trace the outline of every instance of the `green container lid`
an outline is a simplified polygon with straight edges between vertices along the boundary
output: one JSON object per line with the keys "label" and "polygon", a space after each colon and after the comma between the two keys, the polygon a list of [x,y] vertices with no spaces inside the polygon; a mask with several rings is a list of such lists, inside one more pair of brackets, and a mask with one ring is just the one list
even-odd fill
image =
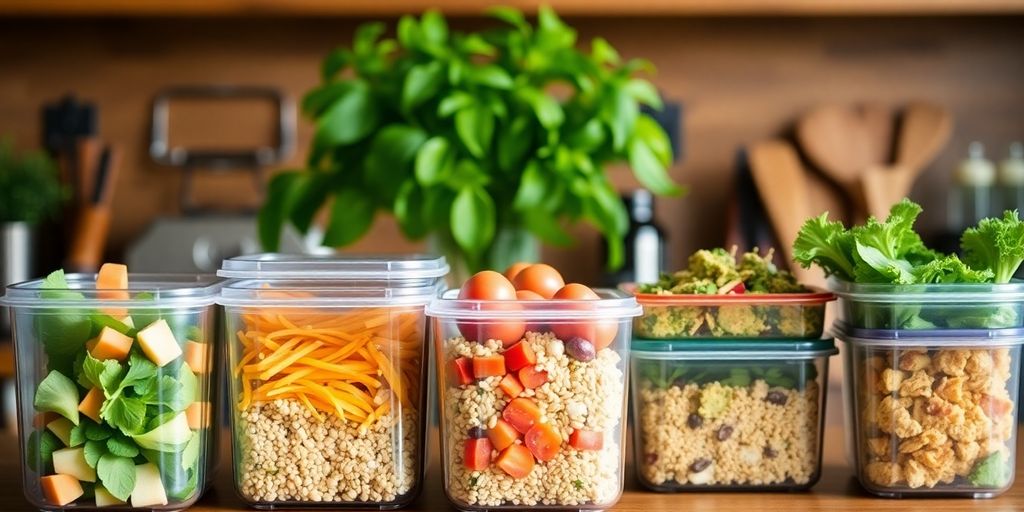
{"label": "green container lid", "polygon": [[717,360],[728,359],[742,360],[759,359],[807,359],[828,356],[838,353],[833,338],[810,340],[753,340],[749,339],[739,340],[724,339],[678,340],[654,340],[634,338],[631,344],[631,354],[639,357],[671,359],[713,359]]}

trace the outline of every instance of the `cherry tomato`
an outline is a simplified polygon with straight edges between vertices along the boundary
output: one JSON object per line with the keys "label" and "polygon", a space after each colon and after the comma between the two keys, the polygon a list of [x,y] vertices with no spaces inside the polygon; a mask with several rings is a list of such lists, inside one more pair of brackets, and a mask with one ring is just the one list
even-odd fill
{"label": "cherry tomato", "polygon": [[532,291],[528,290],[516,290],[516,296],[517,300],[523,301],[544,300],[544,298],[538,294]]}
{"label": "cherry tomato", "polygon": [[524,269],[532,265],[531,263],[525,262],[516,262],[509,266],[504,272],[504,276],[510,281],[514,281],[515,277]]}
{"label": "cherry tomato", "polygon": [[483,300],[514,300],[516,297],[516,290],[512,283],[501,274],[493,271],[486,270],[478,273],[469,278],[463,285],[458,296],[459,299]]}
{"label": "cherry tomato", "polygon": [[[516,298],[516,290],[512,285],[503,275],[493,271],[482,271],[471,277],[461,288],[458,297],[463,300],[495,301],[481,304],[480,310],[515,310],[522,308],[513,302]],[[473,319],[458,322],[458,327],[463,336],[470,340],[481,342],[491,339],[500,340],[505,347],[510,346],[521,340],[526,330],[526,321],[518,319],[503,319],[499,320]],[[506,305],[500,301],[510,301]]]}
{"label": "cherry tomato", "polygon": [[546,299],[551,299],[555,293],[565,286],[564,280],[559,272],[549,265],[543,264],[536,264],[528,267],[519,272],[515,277],[513,283],[517,290],[528,290],[536,293]]}
{"label": "cherry tomato", "polygon": [[[580,337],[593,343],[596,352],[608,346],[613,342],[618,332],[618,322],[613,320],[591,320],[589,321],[576,321],[565,323],[556,323],[551,326],[554,333],[563,341],[568,341],[575,337]],[[556,292],[553,298],[557,300],[577,300],[581,301],[596,300],[601,299],[593,290],[584,285],[576,283],[569,283]]]}

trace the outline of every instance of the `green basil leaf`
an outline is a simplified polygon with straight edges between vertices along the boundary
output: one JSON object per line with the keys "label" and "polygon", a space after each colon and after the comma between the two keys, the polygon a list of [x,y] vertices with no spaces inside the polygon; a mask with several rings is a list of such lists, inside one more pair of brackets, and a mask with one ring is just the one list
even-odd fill
{"label": "green basil leaf", "polygon": [[106,448],[110,454],[121,457],[134,458],[140,454],[139,450],[136,444],[131,439],[119,434],[118,434],[106,440]]}
{"label": "green basil leaf", "polygon": [[480,104],[456,112],[455,119],[456,131],[460,139],[472,155],[482,159],[490,148],[495,123],[494,114],[487,108]]}
{"label": "green basil leaf", "polygon": [[376,193],[381,202],[388,204],[393,203],[404,180],[412,174],[412,163],[418,151],[427,139],[426,134],[421,129],[400,124],[395,124],[382,128],[374,138],[364,164],[365,181]]}
{"label": "green basil leaf", "polygon": [[281,232],[294,204],[294,198],[303,185],[308,182],[308,177],[299,171],[287,171],[275,175],[268,184],[266,199],[257,217],[258,231],[261,244],[264,250],[275,251],[279,247]]}
{"label": "green basil leaf", "polygon": [[88,440],[84,446],[84,456],[87,463],[91,468],[96,468],[99,460],[106,452],[106,445],[103,441]]}
{"label": "green basil leaf", "polygon": [[597,64],[608,64],[617,65],[622,61],[617,51],[604,38],[598,37],[592,40],[591,47],[591,57]]}
{"label": "green basil leaf", "polygon": [[109,424],[117,428],[126,435],[131,435],[140,433],[145,426],[146,406],[144,402],[138,398],[132,398],[121,395],[113,399],[107,401],[101,414],[102,418]]}
{"label": "green basil leaf", "polygon": [[123,373],[123,369],[117,360],[109,359],[101,361],[94,358],[86,351],[81,367],[82,371],[79,377],[79,384],[86,388],[101,388],[106,396],[110,396],[116,389]]}
{"label": "green basil leaf", "polygon": [[373,99],[368,85],[362,80],[351,81],[350,89],[333,102],[324,112],[322,116],[318,117],[315,138],[318,143],[328,147],[338,145],[352,144],[364,138],[376,128],[379,120],[379,113]]}
{"label": "green basil leaf", "polygon": [[598,119],[591,119],[579,128],[571,133],[567,139],[567,145],[577,150],[590,153],[600,149],[605,145],[607,138],[605,127]]}
{"label": "green basil leaf", "polygon": [[475,98],[467,92],[461,91],[454,91],[439,103],[438,108],[437,115],[443,118],[448,117],[454,114],[458,111],[467,108],[477,102]]}
{"label": "green basil leaf", "polygon": [[513,80],[507,71],[496,65],[486,65],[484,66],[471,68],[469,75],[470,80],[478,84],[493,88],[506,90],[512,88],[514,84]]}
{"label": "green basil leaf", "polygon": [[349,245],[363,236],[371,227],[375,211],[375,205],[367,194],[359,190],[353,189],[344,189],[334,195],[329,223],[324,236],[323,244],[327,246],[338,247]]}
{"label": "green basil leaf", "polygon": [[325,59],[321,67],[321,72],[322,80],[326,82],[332,80],[338,74],[345,70],[353,62],[354,58],[353,53],[344,48],[339,48],[332,51]]}
{"label": "green basil leaf", "polygon": [[481,168],[477,162],[471,159],[463,159],[456,164],[451,175],[446,179],[445,183],[454,190],[460,190],[466,187],[477,187],[482,188],[490,183],[491,179],[489,174],[485,170]]}
{"label": "green basil leaf", "polygon": [[442,45],[448,40],[448,27],[445,18],[440,12],[435,9],[428,9],[421,17],[420,26],[424,39],[432,45]]}
{"label": "green basil leaf", "polygon": [[98,479],[109,493],[116,498],[122,501],[128,500],[135,486],[136,476],[136,468],[132,459],[125,457],[121,457],[110,454],[104,454],[98,461],[96,469]]}
{"label": "green basil leaf", "polygon": [[542,126],[549,130],[553,130],[559,127],[564,121],[564,113],[560,104],[552,97],[534,88],[525,88],[517,90],[517,93],[531,108]]}
{"label": "green basil leaf", "polygon": [[98,424],[90,420],[83,420],[84,431],[86,439],[92,441],[102,441],[107,439],[113,435],[114,431],[106,425]]}
{"label": "green basil leaf", "polygon": [[633,131],[639,112],[637,101],[630,97],[621,86],[612,85],[601,106],[600,117],[608,126],[612,134],[613,147],[616,152],[624,149]]}
{"label": "green basil leaf", "polygon": [[542,166],[535,161],[531,161],[526,167],[522,175],[519,186],[514,197],[513,206],[518,211],[524,212],[536,209],[543,201],[547,196],[549,184],[548,179]]}
{"label": "green basil leaf", "polygon": [[665,166],[643,139],[635,138],[630,143],[628,149],[629,162],[634,174],[643,186],[660,195],[678,195],[682,193],[682,189],[671,180]]}
{"label": "green basil leaf", "polygon": [[427,186],[439,183],[446,179],[453,172],[455,155],[450,146],[448,140],[443,137],[437,136],[428,140],[420,147],[415,160],[414,171],[417,181],[421,184]]}
{"label": "green basil leaf", "polygon": [[522,215],[524,224],[527,229],[545,243],[561,247],[567,247],[573,245],[573,238],[560,224],[557,220],[551,218],[550,214],[540,209],[533,209],[522,212]]}
{"label": "green basil leaf", "polygon": [[497,53],[496,47],[488,42],[479,34],[468,34],[459,41],[459,46],[462,51],[469,54],[492,57]]}
{"label": "green basil leaf", "polygon": [[422,214],[425,221],[432,229],[439,230],[446,228],[450,222],[450,217],[451,207],[455,197],[455,193],[446,187],[431,187],[424,190],[424,196]]}
{"label": "green basil leaf", "polygon": [[52,371],[38,384],[33,402],[36,410],[54,412],[72,421],[75,425],[79,425],[79,413],[78,409],[79,399],[79,392],[76,384],[63,374],[56,371]]}
{"label": "green basil leaf", "polygon": [[454,239],[459,246],[468,252],[478,254],[488,247],[494,237],[496,221],[496,212],[493,200],[489,194],[484,189],[475,187],[465,187],[457,195],[452,205],[450,227]]}
{"label": "green basil leaf", "polygon": [[506,6],[495,6],[487,9],[487,12],[490,16],[507,23],[525,33],[530,31],[530,26],[522,12],[512,7]]}
{"label": "green basil leaf", "polygon": [[405,78],[402,91],[402,109],[410,111],[437,94],[444,82],[445,71],[441,62],[433,61],[429,63],[416,65],[411,68]]}
{"label": "green basil leaf", "polygon": [[423,191],[414,180],[404,180],[401,185],[393,206],[394,215],[404,235],[411,239],[419,239],[426,235],[428,231],[427,223],[421,214],[423,207]]}
{"label": "green basil leaf", "polygon": [[304,114],[313,118],[321,116],[327,108],[340,98],[349,92],[355,87],[354,82],[347,81],[324,84],[313,89],[304,96],[301,102],[301,109]]}
{"label": "green basil leaf", "polygon": [[641,114],[636,121],[634,137],[641,139],[651,150],[661,164],[667,167],[672,164],[673,158],[671,143],[668,136],[659,124],[652,118],[645,114]]}

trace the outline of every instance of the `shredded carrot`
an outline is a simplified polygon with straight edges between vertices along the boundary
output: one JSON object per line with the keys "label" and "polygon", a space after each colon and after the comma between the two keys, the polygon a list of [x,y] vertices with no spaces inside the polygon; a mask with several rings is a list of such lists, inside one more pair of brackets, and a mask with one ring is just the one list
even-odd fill
{"label": "shredded carrot", "polygon": [[[266,401],[288,399],[300,402],[317,421],[324,421],[328,415],[356,423],[364,430],[386,415],[418,405],[423,363],[424,316],[420,308],[368,308],[339,311],[302,308],[265,308],[261,310],[246,309],[239,316],[241,326],[237,326],[238,355],[233,372],[241,381],[241,397],[237,406],[242,410]],[[287,291],[260,291],[268,297],[286,297]]]}

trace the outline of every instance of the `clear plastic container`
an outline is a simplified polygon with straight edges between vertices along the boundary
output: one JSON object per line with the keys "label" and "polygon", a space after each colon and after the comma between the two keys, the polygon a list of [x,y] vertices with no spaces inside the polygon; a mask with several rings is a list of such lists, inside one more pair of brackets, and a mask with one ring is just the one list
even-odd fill
{"label": "clear plastic container", "polygon": [[1020,347],[1024,342],[1024,329],[959,331],[943,330],[921,331],[893,331],[861,330],[839,327],[837,337],[847,343],[844,352],[847,433],[860,483],[871,493],[887,497],[954,496],[991,498],[1007,490],[1014,480]]}
{"label": "clear plastic container", "polygon": [[40,279],[8,287],[3,303],[11,307],[16,358],[19,431],[25,497],[40,510],[90,510],[112,507],[130,510],[181,510],[196,502],[205,488],[209,448],[215,429],[211,422],[210,394],[214,364],[216,280],[212,277],[153,275],[130,275],[127,290],[95,290],[95,275],[74,274],[66,276],[66,285]]}
{"label": "clear plastic container", "polygon": [[[739,338],[814,339],[822,337],[827,303],[835,300],[834,294],[822,292],[787,294],[752,294],[712,295],[682,294],[666,295],[636,293],[636,299],[643,306],[644,314],[634,320],[635,336],[650,339]],[[635,290],[635,285],[626,285],[622,288],[629,291]]]}
{"label": "clear plastic container", "polygon": [[838,320],[854,328],[873,329],[925,330],[934,329],[991,329],[1024,327],[1024,282],[1015,281],[1007,284],[938,284],[916,285],[861,284],[831,279],[828,286],[839,298]]}
{"label": "clear plastic container", "polygon": [[642,312],[633,297],[619,291],[597,290],[600,300],[492,301],[459,300],[454,290],[428,305],[437,363],[441,424],[442,458],[445,492],[454,505],[461,510],[512,510],[526,507],[559,510],[591,510],[608,508],[617,502],[622,491],[627,361],[632,317]]}
{"label": "clear plastic container", "polygon": [[648,489],[663,492],[719,490],[803,490],[812,487],[820,477],[824,413],[827,391],[828,358],[837,352],[832,340],[795,341],[791,340],[694,342],[642,340],[634,339],[631,351],[635,466],[639,480]]}
{"label": "clear plastic container", "polygon": [[219,302],[225,306],[228,359],[232,376],[229,397],[232,413],[235,490],[244,501],[257,508],[318,506],[391,509],[410,504],[421,488],[425,455],[426,359],[424,306],[437,294],[448,269],[444,259],[427,256],[387,256],[373,257],[258,255],[227,260],[218,274],[229,279],[223,286]]}

